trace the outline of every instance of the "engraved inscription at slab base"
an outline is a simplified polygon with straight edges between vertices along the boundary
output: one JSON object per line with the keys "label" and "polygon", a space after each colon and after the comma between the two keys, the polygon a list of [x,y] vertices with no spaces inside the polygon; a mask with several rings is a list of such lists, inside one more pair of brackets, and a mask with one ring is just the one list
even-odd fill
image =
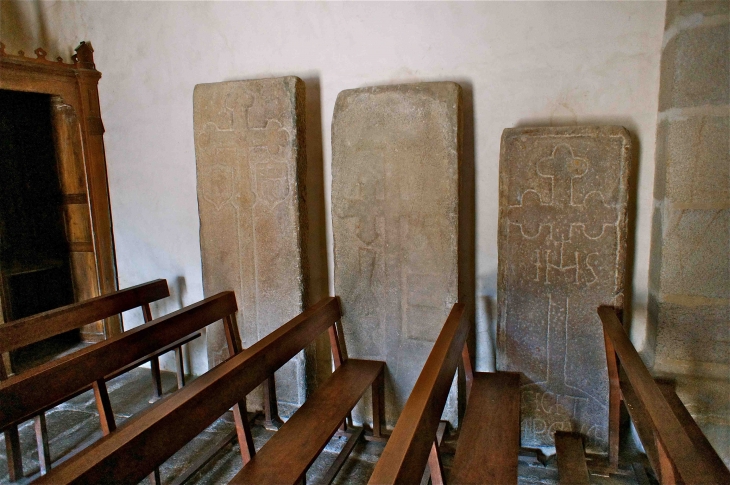
{"label": "engraved inscription at slab base", "polygon": [[386,414],[389,422],[395,422],[458,295],[457,243],[458,237],[458,182],[460,143],[461,90],[457,84],[441,82],[356,89],[340,92],[336,103],[332,127],[332,214],[334,239],[335,293],[340,296],[344,313],[343,324],[349,356],[384,360],[387,364],[386,387]]}
{"label": "engraved inscription at slab base", "polygon": [[588,452],[606,453],[608,434],[608,382],[602,326],[595,310],[601,304],[623,307],[630,141],[628,133],[622,127],[571,127],[567,128],[525,128],[504,130],[502,140],[500,166],[498,321],[498,370],[521,371],[521,444],[525,447],[549,448],[554,446],[554,432],[558,430],[577,431],[583,435]]}
{"label": "engraved inscription at slab base", "polygon": [[[300,180],[305,170],[303,128],[304,84],[296,77],[283,78],[226,82],[197,85],[194,92],[194,124],[204,292],[207,297],[228,289],[235,291],[239,308],[237,319],[244,347],[248,347],[301,312],[304,300],[304,281],[301,246],[303,238],[300,216],[304,209],[300,196]],[[300,405],[304,398],[304,360],[301,354],[277,373],[278,400]],[[229,357],[222,325],[216,324],[208,328],[207,337],[209,366],[214,366]],[[256,396],[251,396],[250,405],[257,406]]]}

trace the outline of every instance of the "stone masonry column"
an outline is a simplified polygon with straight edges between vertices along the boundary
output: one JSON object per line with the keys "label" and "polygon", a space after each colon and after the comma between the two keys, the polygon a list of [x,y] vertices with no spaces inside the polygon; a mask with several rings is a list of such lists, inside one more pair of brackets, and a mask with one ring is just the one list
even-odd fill
{"label": "stone masonry column", "polygon": [[668,1],[662,56],[656,154],[655,201],[650,269],[649,338],[655,339],[654,372],[677,376],[678,393],[725,461],[730,462],[730,404],[727,399],[730,389],[730,239],[730,1]]}

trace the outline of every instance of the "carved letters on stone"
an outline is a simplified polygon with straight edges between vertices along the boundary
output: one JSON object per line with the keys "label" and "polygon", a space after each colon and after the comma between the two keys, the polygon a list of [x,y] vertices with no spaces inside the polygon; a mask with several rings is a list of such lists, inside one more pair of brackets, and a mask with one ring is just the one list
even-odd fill
{"label": "carved letters on stone", "polygon": [[618,127],[574,127],[506,129],[502,138],[500,173],[498,369],[522,372],[521,446],[534,447],[553,447],[555,430],[575,430],[585,437],[587,450],[604,454],[607,450],[608,426],[608,385],[602,327],[595,310],[601,303],[623,307],[630,138],[625,129]]}
{"label": "carved letters on stone", "polygon": [[[300,179],[306,169],[303,133],[304,82],[294,76],[283,78],[227,82],[197,85],[194,94],[194,122],[204,291],[207,297],[224,290],[235,290],[239,309],[237,317],[244,346],[249,346],[301,312],[304,304],[304,279],[301,255],[303,237],[299,214],[305,210],[300,198]],[[283,367],[276,375],[280,400],[299,405],[304,397],[303,358]],[[214,324],[207,333],[209,366],[217,365],[228,356],[223,327]]]}
{"label": "carved letters on stone", "polygon": [[348,352],[351,357],[379,359],[387,362],[386,394],[387,418],[394,423],[407,398],[458,293],[457,243],[458,237],[458,174],[460,150],[461,95],[459,86],[453,83],[423,83],[417,84],[356,89],[340,92],[336,103],[332,127],[333,162],[332,207],[335,271],[335,292],[341,299],[344,314],[343,325]]}

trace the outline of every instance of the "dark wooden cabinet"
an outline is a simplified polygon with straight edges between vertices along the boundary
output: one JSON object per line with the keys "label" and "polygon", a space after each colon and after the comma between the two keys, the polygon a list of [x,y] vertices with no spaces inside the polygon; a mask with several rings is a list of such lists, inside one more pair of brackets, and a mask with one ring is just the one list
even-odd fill
{"label": "dark wooden cabinet", "polygon": [[[34,58],[6,53],[4,44],[0,43],[0,133],[0,169],[0,257],[0,295],[5,322],[31,313],[94,297],[118,289],[103,137],[104,129],[101,119],[97,86],[101,75],[95,68],[91,43],[80,43],[71,63],[47,60],[45,51],[37,48]],[[120,317],[116,316],[82,328],[83,340],[98,341],[122,332]],[[23,133],[8,134],[8,130],[22,128],[25,121],[47,117]],[[13,108],[19,112],[14,126],[2,117],[12,115]],[[33,157],[23,153],[35,149]]]}

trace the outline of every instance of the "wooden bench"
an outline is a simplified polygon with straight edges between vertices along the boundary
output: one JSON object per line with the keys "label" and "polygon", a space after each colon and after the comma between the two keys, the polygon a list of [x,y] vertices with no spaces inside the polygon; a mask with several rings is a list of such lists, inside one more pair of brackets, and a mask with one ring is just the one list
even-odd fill
{"label": "wooden bench", "polygon": [[[153,281],[59,308],[0,325],[0,353],[4,354],[41,341],[138,307],[142,308],[145,321],[151,321],[150,303],[170,296],[166,280],[159,279]],[[5,436],[10,480],[15,481],[23,476],[19,437],[16,425],[5,430]],[[35,418],[35,427],[41,473],[45,473],[50,466],[50,455],[47,445],[48,441],[44,413],[40,412]],[[150,356],[147,360],[151,362],[151,370],[155,392],[158,397],[162,395],[162,390],[158,356],[172,348]],[[182,368],[181,346],[175,347],[177,367],[178,386],[184,385],[184,372]],[[6,380],[9,376],[4,366],[0,365],[0,381]]]}
{"label": "wooden bench", "polygon": [[519,374],[506,372],[488,373],[473,372],[466,341],[470,326],[462,304],[455,304],[442,329],[370,479],[370,484],[419,483],[428,463],[433,484],[445,484],[436,437],[439,422],[460,358],[463,362],[467,385],[467,404],[454,459],[449,482],[461,484],[498,484],[517,483],[520,423]]}
{"label": "wooden bench", "polygon": [[618,462],[618,419],[621,401],[625,403],[651,465],[660,483],[665,484],[674,483],[703,484],[730,483],[730,473],[677,396],[672,387],[655,382],[627,335],[615,310],[607,305],[597,308],[603,325],[609,376],[609,413],[610,429],[615,429],[615,433],[609,433],[609,450],[611,461]]}
{"label": "wooden bench", "polygon": [[[6,429],[61,403],[93,387],[103,435],[107,435],[115,430],[116,425],[105,383],[109,379],[143,363],[162,352],[178,347],[199,335],[200,329],[219,320],[224,320],[231,353],[238,353],[241,349],[235,324],[234,314],[237,310],[235,296],[232,292],[225,292],[144,324],[121,334],[64,357],[54,360],[8,379],[0,384],[0,429]],[[248,421],[237,416],[237,425],[244,430],[248,429]],[[253,445],[250,439],[242,442],[242,453],[246,453]]]}
{"label": "wooden bench", "polygon": [[346,418],[368,387],[372,387],[373,411],[373,436],[380,437],[384,412],[383,378],[384,362],[346,359],[340,350],[340,337],[336,325],[342,315],[337,298],[328,297],[322,300],[252,346],[207,372],[180,391],[157,402],[152,407],[127,421],[112,434],[103,438],[38,480],[38,484],[93,483],[112,482],[137,483],[220,417],[230,406],[243,401],[247,395],[324,331],[328,329],[336,369],[330,378],[308,397],[306,402],[274,435],[258,453],[251,452],[252,460],[243,459],[244,467],[231,483],[295,483],[303,481],[307,470]]}

